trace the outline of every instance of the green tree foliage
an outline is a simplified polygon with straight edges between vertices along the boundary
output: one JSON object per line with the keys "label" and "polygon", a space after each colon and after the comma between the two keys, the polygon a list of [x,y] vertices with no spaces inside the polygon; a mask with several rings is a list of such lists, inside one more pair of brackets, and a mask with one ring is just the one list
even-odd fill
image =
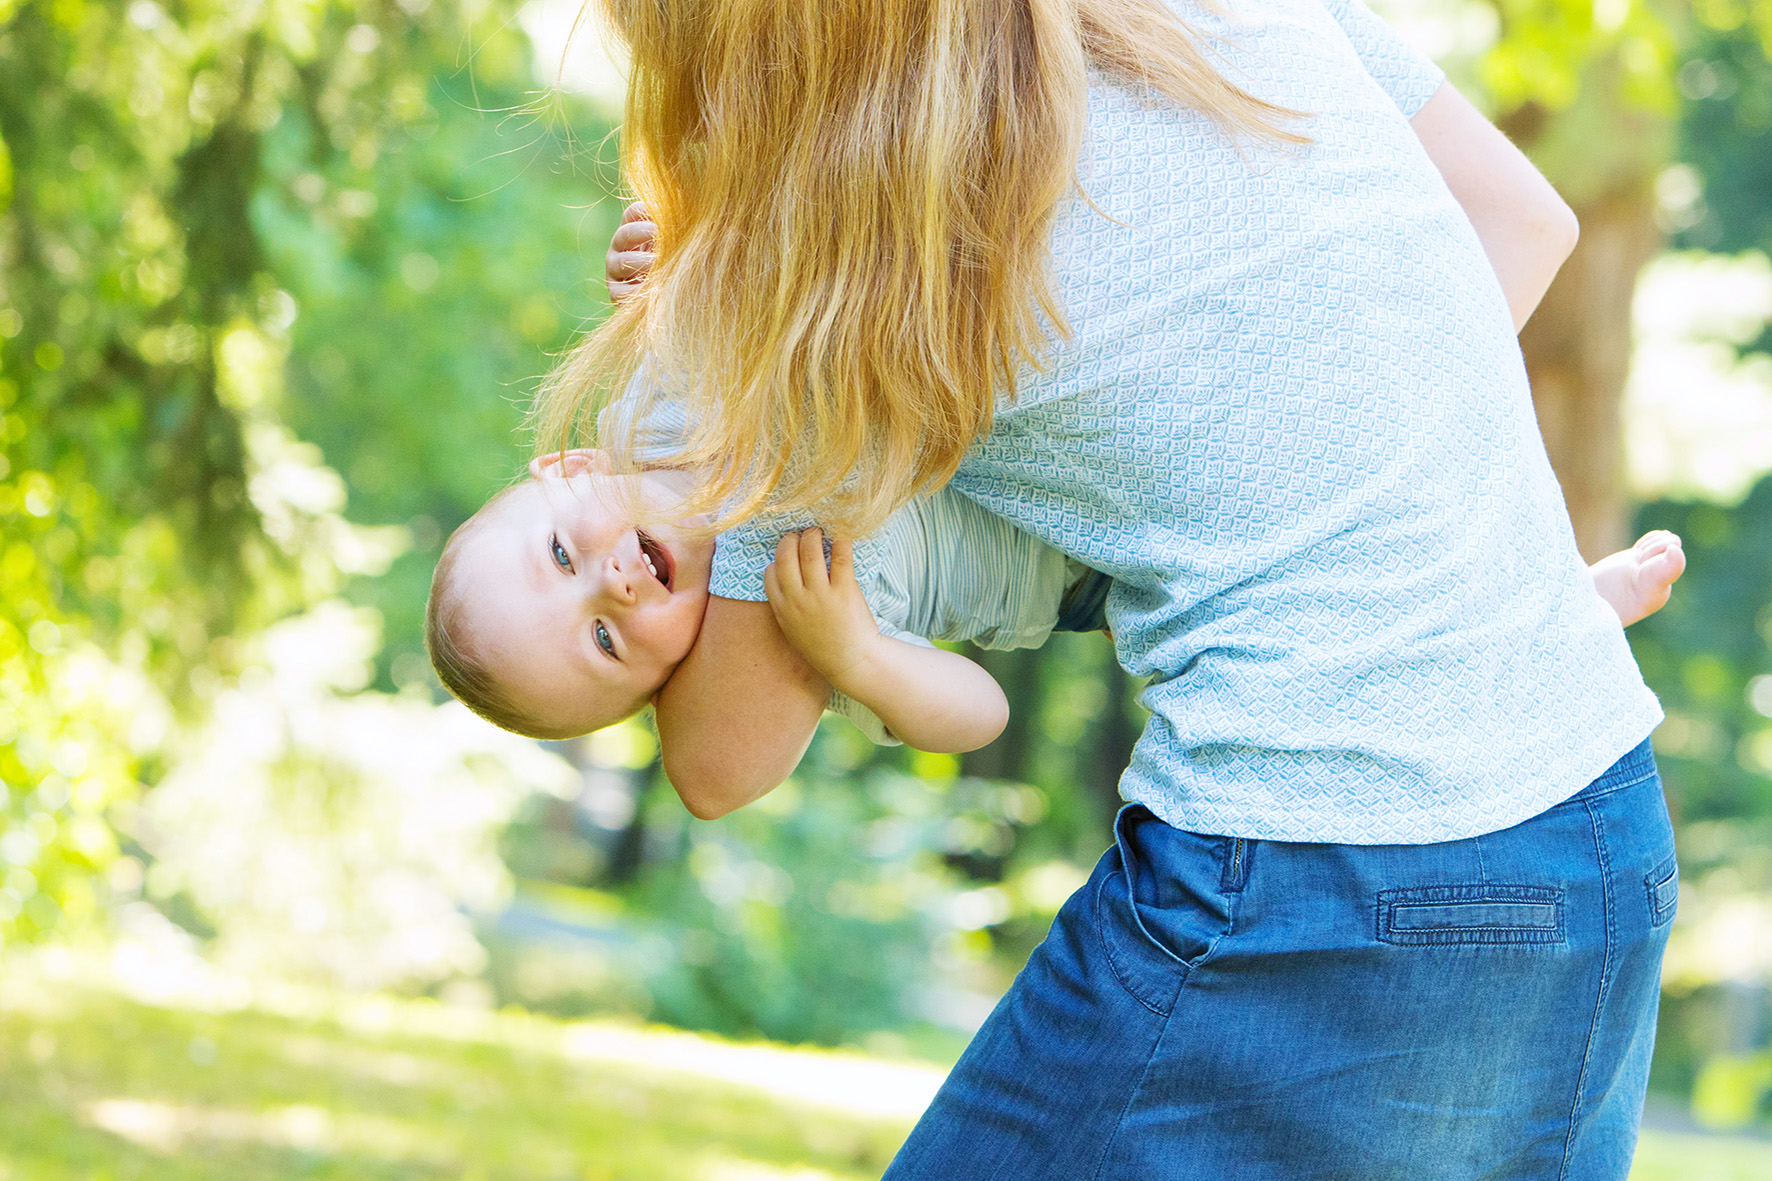
{"label": "green tree foliage", "polygon": [[[499,386],[540,366],[484,364],[554,333],[564,309],[495,307],[527,264],[567,287],[546,237],[525,252],[508,247],[524,233],[524,207],[507,198],[484,211],[506,234],[450,246],[470,198],[522,172],[494,165],[473,78],[494,79],[507,106],[523,101],[528,45],[511,24],[514,5],[345,2],[248,5],[0,1],[0,674],[0,935],[26,937],[91,914],[121,808],[158,775],[172,707],[199,713],[217,685],[240,671],[242,638],[385,564],[399,542],[343,523],[344,485],[290,429],[361,444],[338,449],[374,508],[377,489],[423,486],[460,516],[501,465],[469,457],[508,448],[517,415]],[[339,367],[313,342],[294,291],[313,300],[315,329],[349,341]],[[474,352],[430,348],[447,335],[503,347]],[[283,373],[294,346],[297,402],[290,403]],[[451,397],[465,388],[480,398],[470,413]],[[422,586],[407,580],[401,601],[422,603]]]}
{"label": "green tree foliage", "polygon": [[8,788],[9,918],[28,931],[54,925],[61,908],[79,916],[92,902],[81,873],[101,864],[111,845],[99,818],[132,788],[139,746],[70,684],[72,655],[93,644],[169,686],[209,657],[209,643],[253,614],[255,573],[270,587],[282,561],[268,545],[249,497],[242,423],[223,401],[217,341],[231,320],[255,318],[257,255],[244,213],[271,76],[265,30],[230,27],[219,11],[200,35],[167,28],[150,5],[133,21],[118,7],[8,4],[0,21],[0,127],[10,178],[0,225],[3,400],[7,403],[4,500],[7,537],[0,642],[7,732],[0,767]]}
{"label": "green tree foliage", "polygon": [[1690,566],[1667,609],[1632,628],[1631,641],[1645,678],[1661,699],[1668,718],[1655,735],[1656,752],[1679,836],[1682,880],[1681,920],[1670,955],[1651,1086],[1692,1100],[1696,1115],[1710,1123],[1740,1125],[1772,1117],[1771,1095],[1761,1081],[1767,1068],[1763,948],[1738,916],[1758,914],[1772,888],[1772,478],[1765,478],[1737,505],[1660,501],[1644,505],[1637,520],[1641,528],[1668,528],[1683,535]]}
{"label": "green tree foliage", "polygon": [[1772,565],[1772,479],[1762,480],[1739,506],[1662,502],[1645,506],[1638,519],[1645,528],[1667,528],[1682,535],[1691,568],[1667,608],[1633,629],[1633,647],[1646,679],[1657,690],[1669,719],[1658,735],[1658,754],[1681,822],[1772,820]]}
{"label": "green tree foliage", "polygon": [[1772,249],[1772,113],[1772,62],[1768,62],[1767,47],[1772,41],[1772,17],[1764,17],[1765,29],[1742,25],[1701,29],[1690,59],[1678,70],[1677,83],[1685,103],[1682,112],[1680,158],[1695,170],[1702,187],[1691,206],[1675,209],[1678,245],[1731,253],[1751,248]]}
{"label": "green tree foliage", "polygon": [[326,111],[347,100],[307,89],[267,138],[265,174],[252,211],[273,270],[300,310],[292,332],[287,422],[300,437],[314,442],[350,485],[354,520],[407,526],[413,544],[384,577],[357,582],[352,594],[380,611],[386,623],[382,681],[431,683],[422,648],[422,607],[443,537],[520,471],[527,448],[518,431],[532,380],[603,305],[603,255],[619,214],[609,125],[564,98],[536,101],[527,40],[506,35],[474,41],[475,53],[460,69],[435,61],[429,78],[416,73],[392,83],[388,99],[406,122],[373,138],[341,138]]}

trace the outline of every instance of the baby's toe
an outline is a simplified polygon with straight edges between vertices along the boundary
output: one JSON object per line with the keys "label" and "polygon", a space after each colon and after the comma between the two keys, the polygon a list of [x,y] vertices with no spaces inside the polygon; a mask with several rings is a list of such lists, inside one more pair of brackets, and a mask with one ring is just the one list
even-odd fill
{"label": "baby's toe", "polygon": [[1665,551],[1669,546],[1679,544],[1679,538],[1668,530],[1653,530],[1640,537],[1633,548],[1639,557],[1645,558]]}
{"label": "baby's toe", "polygon": [[1672,540],[1639,564],[1638,584],[1652,591],[1663,591],[1674,583],[1684,571],[1686,563],[1677,539]]}

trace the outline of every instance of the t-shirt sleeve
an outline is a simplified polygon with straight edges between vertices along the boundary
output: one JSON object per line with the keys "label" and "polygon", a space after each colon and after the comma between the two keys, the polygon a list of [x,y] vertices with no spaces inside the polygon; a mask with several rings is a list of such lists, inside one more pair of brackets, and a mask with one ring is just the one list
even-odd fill
{"label": "t-shirt sleeve", "polygon": [[900,741],[892,735],[878,716],[859,702],[839,692],[833,690],[825,708],[829,711],[843,717],[855,726],[874,744],[880,746],[903,745]]}
{"label": "t-shirt sleeve", "polygon": [[[718,535],[710,579],[710,593],[723,598],[760,602],[766,600],[763,576],[765,568],[773,562],[777,543],[786,533],[811,527],[817,523],[810,515],[796,517],[768,516],[743,523]],[[865,587],[879,559],[878,538],[862,538],[854,543],[854,566],[857,578]],[[829,538],[825,550],[829,553]]]}
{"label": "t-shirt sleeve", "polygon": [[1444,72],[1424,53],[1406,40],[1366,5],[1365,0],[1324,0],[1327,10],[1341,26],[1368,73],[1392,99],[1405,117],[1413,117],[1445,80]]}
{"label": "t-shirt sleeve", "polygon": [[604,407],[598,414],[598,434],[601,445],[610,446],[622,441],[632,441],[633,459],[641,465],[667,464],[681,453],[688,426],[687,414],[680,402],[669,398],[648,398],[643,395],[649,371],[644,361],[633,376],[623,394]]}
{"label": "t-shirt sleeve", "polygon": [[710,577],[710,593],[723,598],[758,602],[765,601],[764,570],[773,561],[776,544],[785,533],[810,526],[812,520],[773,517],[747,522],[720,534],[717,539]]}

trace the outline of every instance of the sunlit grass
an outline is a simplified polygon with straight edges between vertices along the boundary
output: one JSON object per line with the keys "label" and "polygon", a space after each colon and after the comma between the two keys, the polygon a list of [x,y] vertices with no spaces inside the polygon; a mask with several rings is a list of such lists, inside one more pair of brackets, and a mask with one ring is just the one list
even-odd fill
{"label": "sunlit grass", "polygon": [[[190,1178],[420,1178],[603,1181],[825,1181],[878,1178],[940,1076],[934,1068],[868,1058],[726,1042],[667,1031],[448,1009],[436,1004],[284,994],[204,1008],[147,1004],[108,987],[8,972],[0,986],[0,1181],[171,1181]],[[1646,1133],[1632,1181],[1756,1181],[1772,1175],[1772,1146],[1761,1141]]]}
{"label": "sunlit grass", "polygon": [[1629,1181],[1763,1181],[1772,1175],[1772,1142],[1744,1138],[1679,1134],[1651,1131],[1643,1134]]}
{"label": "sunlit grass", "polygon": [[[857,1114],[845,1108],[844,1081],[864,1060],[849,1056],[805,1054],[662,1034],[448,1010],[436,1005],[377,1002],[300,1015],[252,1007],[220,1012],[151,1006],[103,989],[12,981],[0,995],[0,1180],[27,1181],[217,1178],[570,1178],[574,1181],[744,1181],[879,1177],[914,1115]],[[928,1069],[883,1063],[902,1109],[936,1073]],[[829,1088],[830,1102],[794,1096]]]}

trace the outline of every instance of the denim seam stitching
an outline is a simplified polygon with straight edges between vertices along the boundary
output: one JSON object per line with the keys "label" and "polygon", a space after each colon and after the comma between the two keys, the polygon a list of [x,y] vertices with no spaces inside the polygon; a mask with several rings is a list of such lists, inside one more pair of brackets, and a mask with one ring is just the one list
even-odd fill
{"label": "denim seam stitching", "polygon": [[1132,881],[1124,870],[1116,870],[1103,879],[1096,889],[1094,903],[1096,932],[1106,955],[1110,969],[1126,993],[1153,1014],[1167,1021],[1173,1011],[1174,1005],[1173,999],[1168,1010],[1162,1009],[1144,996],[1142,987],[1135,987],[1127,970],[1122,967],[1106,931],[1107,924],[1102,919],[1102,893],[1115,875],[1126,877],[1128,885],[1128,905],[1133,911],[1134,922],[1138,924],[1138,933],[1178,965],[1183,975],[1177,986],[1177,992],[1191,970],[1191,966],[1149,935],[1136,913],[1136,903],[1132,895]]}
{"label": "denim seam stitching", "polygon": [[[1179,1005],[1179,995],[1186,982],[1185,976],[1177,988],[1177,1000],[1168,1014],[1162,1014],[1163,1028],[1154,1040],[1146,1062],[1137,1079],[1129,1089],[1121,1110],[1116,1119],[1112,1133],[1107,1137],[1100,1154],[1097,1165],[1091,1176],[1091,1181],[1101,1181],[1104,1169],[1124,1124],[1127,1114],[1149,1075],[1156,1057],[1166,1038],[1173,1020],[1174,1009]],[[1201,959],[1211,954],[1210,947]]]}
{"label": "denim seam stitching", "polygon": [[[1471,945],[1516,946],[1559,944],[1567,942],[1565,891],[1556,887],[1487,882],[1427,885],[1378,891],[1375,913],[1374,939],[1393,946],[1467,946]],[[1509,903],[1537,903],[1552,906],[1555,918],[1552,926],[1469,926],[1396,929],[1393,925],[1395,909],[1400,905],[1425,903],[1438,904],[1487,901]]]}
{"label": "denim seam stitching", "polygon": [[[1194,971],[1214,955],[1219,944],[1231,932],[1227,931],[1211,938],[1202,954],[1191,961],[1182,961],[1166,948],[1161,949],[1183,964],[1186,970],[1179,983],[1169,1012],[1156,1014],[1164,1018],[1163,1030],[1153,1043],[1151,1051],[1136,1083],[1130,1088],[1112,1133],[1107,1139],[1091,1181],[1101,1181],[1102,1172],[1123,1127],[1127,1111],[1142,1088],[1158,1052],[1166,1038],[1174,1019],[1174,1011],[1180,1007],[1181,995],[1193,977]],[[1120,976],[1119,968],[1112,959],[1112,951],[1103,937],[1104,948],[1108,946],[1110,965],[1116,976]]]}
{"label": "denim seam stitching", "polygon": [[[1522,892],[1527,899],[1553,899],[1560,896],[1561,892],[1558,887],[1504,882],[1474,882],[1431,883],[1417,886],[1401,887],[1380,891],[1382,895],[1405,896],[1421,896],[1438,891],[1468,892],[1475,891],[1479,893],[1496,890]],[[1480,897],[1449,897],[1440,901],[1481,901]]]}
{"label": "denim seam stitching", "polygon": [[1613,966],[1614,936],[1613,893],[1609,852],[1605,837],[1603,819],[1590,798],[1584,805],[1590,817],[1601,876],[1604,929],[1604,951],[1601,974],[1593,1015],[1570,1111],[1570,1122],[1565,1141],[1565,1150],[1557,1181],[1566,1181],[1570,1168],[1579,1118],[1594,1049],[1609,988]]}
{"label": "denim seam stitching", "polygon": [[1655,778],[1659,775],[1658,769],[1652,766],[1647,771],[1637,777],[1615,784],[1608,785],[1598,789],[1585,792],[1580,797],[1580,803],[1601,798],[1619,791],[1639,786]]}

